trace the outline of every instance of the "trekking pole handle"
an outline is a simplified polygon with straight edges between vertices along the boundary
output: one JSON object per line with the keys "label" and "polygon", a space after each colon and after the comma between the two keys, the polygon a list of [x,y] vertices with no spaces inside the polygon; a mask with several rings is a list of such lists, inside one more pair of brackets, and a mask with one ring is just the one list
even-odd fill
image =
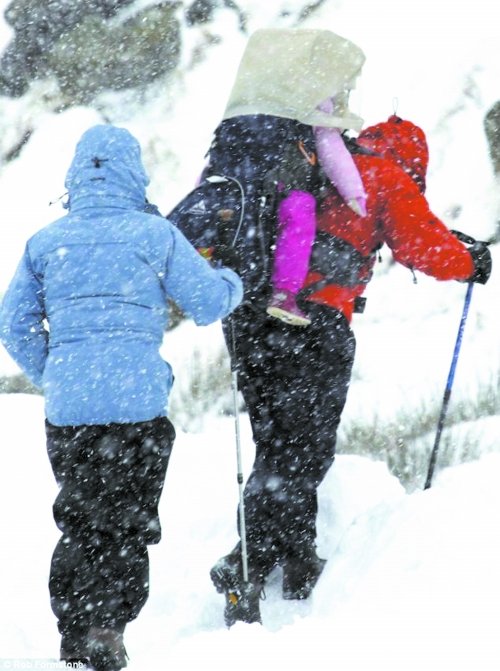
{"label": "trekking pole handle", "polygon": [[218,184],[232,182],[237,185],[240,192],[241,206],[239,221],[231,246],[234,247],[239,237],[244,219],[246,202],[244,189],[240,181],[235,177],[224,175],[212,175],[205,178],[209,183]]}

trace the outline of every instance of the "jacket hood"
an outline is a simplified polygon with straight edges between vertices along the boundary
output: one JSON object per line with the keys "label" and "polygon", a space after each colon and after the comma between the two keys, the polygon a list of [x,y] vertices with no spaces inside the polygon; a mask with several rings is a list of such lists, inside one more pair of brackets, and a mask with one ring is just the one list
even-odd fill
{"label": "jacket hood", "polygon": [[392,115],[387,121],[368,127],[361,132],[356,140],[358,144],[384,158],[396,163],[415,181],[421,192],[425,193],[426,183],[426,176],[429,157],[427,141],[423,130],[411,122]]}
{"label": "jacket hood", "polygon": [[[310,29],[261,29],[252,34],[246,46],[224,114],[224,118],[247,114],[267,114],[296,119],[304,124],[358,130],[362,127],[362,119],[348,110],[348,98],[365,61],[365,57],[361,49],[348,40],[328,30]],[[335,105],[332,115],[316,108],[328,98],[334,98]]]}
{"label": "jacket hood", "polygon": [[68,206],[73,211],[89,207],[108,206],[139,209],[143,208],[146,198],[145,189],[149,181],[141,160],[141,151],[139,143],[126,129],[108,125],[97,125],[86,131],[78,142],[73,160],[67,173],[65,183],[69,196]]}

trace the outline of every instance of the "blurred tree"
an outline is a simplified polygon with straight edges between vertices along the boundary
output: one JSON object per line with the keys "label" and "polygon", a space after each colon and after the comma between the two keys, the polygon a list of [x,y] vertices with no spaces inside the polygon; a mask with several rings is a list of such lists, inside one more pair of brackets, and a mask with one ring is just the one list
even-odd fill
{"label": "blurred tree", "polygon": [[115,17],[122,8],[137,0],[16,0],[12,0],[5,11],[5,19],[14,30],[14,36],[0,59],[0,95],[18,97],[24,94],[32,81],[55,74],[63,93],[70,98],[69,104],[87,102],[96,94],[106,89],[117,90],[146,84],[177,65],[180,51],[180,28],[174,14],[181,3],[175,0],[160,2],[142,9],[130,18],[120,23]]}
{"label": "blurred tree", "polygon": [[490,109],[485,116],[484,125],[486,135],[488,142],[490,155],[492,162],[495,175],[500,176],[500,101],[497,101]]}
{"label": "blurred tree", "polygon": [[48,66],[57,79],[62,92],[74,103],[87,103],[98,93],[108,90],[122,90],[146,85],[164,73],[175,68],[179,63],[181,45],[180,26],[175,14],[179,3],[161,2],[155,5],[150,5],[121,24],[110,26],[96,15],[88,16],[72,30],[62,35],[48,57]]}
{"label": "blurred tree", "polygon": [[23,96],[33,79],[42,78],[47,75],[47,57],[50,51],[61,35],[77,26],[86,16],[95,15],[103,21],[113,16],[124,6],[131,4],[133,0],[64,0],[11,0],[4,13],[5,20],[14,30],[14,37],[5,50],[0,61],[0,94],[15,97]]}
{"label": "blurred tree", "polygon": [[[499,181],[499,189],[500,187],[500,101],[497,101],[490,109],[487,113],[484,120],[484,127],[488,143],[490,156],[492,162],[494,173]],[[500,219],[497,223],[496,233],[493,240],[500,241]]]}

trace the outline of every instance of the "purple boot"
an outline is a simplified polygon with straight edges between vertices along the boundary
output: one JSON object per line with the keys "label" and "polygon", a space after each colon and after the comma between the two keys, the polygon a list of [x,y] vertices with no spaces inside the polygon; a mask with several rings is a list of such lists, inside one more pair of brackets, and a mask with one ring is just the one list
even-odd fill
{"label": "purple boot", "polygon": [[297,306],[295,296],[292,292],[284,289],[274,290],[266,310],[267,314],[279,319],[291,325],[304,326],[308,326],[311,322],[308,316]]}

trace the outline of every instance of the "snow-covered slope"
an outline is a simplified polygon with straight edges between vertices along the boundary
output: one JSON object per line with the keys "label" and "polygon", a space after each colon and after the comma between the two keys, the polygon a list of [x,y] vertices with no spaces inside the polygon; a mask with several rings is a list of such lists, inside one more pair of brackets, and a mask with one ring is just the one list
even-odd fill
{"label": "snow-covered slope", "polygon": [[[126,638],[130,671],[153,669],[225,671],[279,668],[288,671],[494,671],[498,668],[498,624],[500,613],[500,543],[496,532],[500,497],[500,456],[496,455],[440,473],[432,490],[407,495],[382,464],[354,456],[340,456],[321,487],[319,523],[319,552],[329,561],[311,599],[303,602],[282,601],[280,570],[271,575],[261,607],[263,626],[238,623],[228,631],[223,624],[223,598],[213,589],[207,572],[215,560],[234,545],[237,493],[232,419],[209,420],[202,434],[178,434],[161,503],[163,541],[151,550],[151,597],[138,619],[128,626]],[[0,616],[0,669],[26,659],[24,668],[59,668],[44,665],[57,658],[59,639],[49,604],[47,585],[50,556],[58,534],[51,517],[51,505],[57,491],[44,450],[42,401],[35,396],[0,396],[2,448],[0,455],[0,506],[2,510],[2,576]],[[243,421],[244,468],[247,472],[252,454],[248,425]],[[498,436],[499,422],[491,431]]]}

